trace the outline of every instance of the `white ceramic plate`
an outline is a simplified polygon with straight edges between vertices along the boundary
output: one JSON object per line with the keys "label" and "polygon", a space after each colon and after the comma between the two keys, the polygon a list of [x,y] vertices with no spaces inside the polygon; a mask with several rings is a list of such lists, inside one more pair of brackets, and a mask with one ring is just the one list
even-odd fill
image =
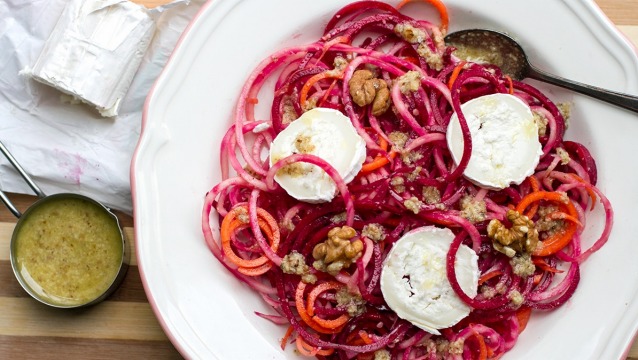
{"label": "white ceramic plate", "polygon": [[[344,4],[343,0],[289,0],[249,1],[214,0],[205,5],[183,38],[147,100],[142,136],[132,163],[132,176],[138,261],[148,297],[165,331],[182,354],[189,358],[246,359],[276,359],[296,357],[292,352],[282,353],[277,345],[285,330],[253,315],[255,310],[268,312],[267,306],[223,269],[207,249],[201,234],[200,213],[205,193],[220,180],[218,161],[220,139],[229,125],[235,100],[246,77],[262,58],[287,45],[305,43],[317,39],[330,15]],[[514,348],[505,359],[620,359],[628,349],[638,324],[638,261],[634,260],[638,252],[638,207],[636,141],[638,118],[631,113],[551,87],[539,85],[555,101],[573,101],[573,115],[567,136],[585,143],[592,151],[599,164],[599,185],[612,201],[616,214],[616,221],[610,242],[583,265],[581,285],[572,299],[557,311],[536,314]],[[634,50],[590,0],[538,0],[534,1],[490,0],[477,1],[447,0],[451,16],[451,30],[482,26],[509,32],[524,43],[532,60],[542,67],[569,78],[620,91],[638,94],[638,62]],[[589,220],[590,226],[595,227],[601,221]],[[587,229],[591,237],[596,229]]]}

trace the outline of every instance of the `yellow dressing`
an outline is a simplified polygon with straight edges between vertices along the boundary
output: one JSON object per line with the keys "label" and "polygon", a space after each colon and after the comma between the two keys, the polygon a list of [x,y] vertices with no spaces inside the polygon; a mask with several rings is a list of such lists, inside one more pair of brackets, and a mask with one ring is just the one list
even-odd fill
{"label": "yellow dressing", "polygon": [[122,237],[117,221],[100,206],[84,199],[64,197],[48,201],[31,210],[22,220],[14,239],[14,254],[17,272],[21,275],[25,283],[44,301],[62,306],[73,306],[85,304],[97,298],[108,289],[116,278],[122,264],[123,254]]}

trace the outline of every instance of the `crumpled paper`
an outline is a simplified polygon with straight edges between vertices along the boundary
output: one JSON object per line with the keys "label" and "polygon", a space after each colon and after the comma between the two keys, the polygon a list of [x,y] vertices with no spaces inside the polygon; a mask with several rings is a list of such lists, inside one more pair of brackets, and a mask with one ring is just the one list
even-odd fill
{"label": "crumpled paper", "polygon": [[[0,0],[0,90],[0,139],[46,194],[65,192],[79,193],[94,198],[109,207],[131,213],[132,209],[129,175],[131,159],[140,134],[143,104],[148,93],[167,61],[183,31],[205,0],[191,0],[189,4],[177,4],[158,15],[156,33],[145,55],[120,109],[119,116],[112,118],[104,118],[93,108],[85,104],[73,105],[65,102],[59,91],[19,74],[21,70],[35,62],[68,0]],[[3,191],[32,194],[31,190],[4,157],[0,157],[0,187]]]}

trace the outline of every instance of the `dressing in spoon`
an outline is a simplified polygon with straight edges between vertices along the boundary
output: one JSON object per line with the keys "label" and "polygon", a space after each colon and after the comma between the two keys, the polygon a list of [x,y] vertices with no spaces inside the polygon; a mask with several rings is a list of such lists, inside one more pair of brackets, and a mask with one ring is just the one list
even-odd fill
{"label": "dressing in spoon", "polygon": [[451,33],[445,37],[446,44],[456,48],[454,55],[463,60],[480,63],[487,63],[499,66],[504,73],[513,79],[520,80],[524,78],[531,78],[568,89],[601,100],[638,113],[638,97],[622,93],[612,91],[573,81],[548,73],[537,68],[530,63],[522,47],[508,35],[496,31],[481,29],[470,29]]}

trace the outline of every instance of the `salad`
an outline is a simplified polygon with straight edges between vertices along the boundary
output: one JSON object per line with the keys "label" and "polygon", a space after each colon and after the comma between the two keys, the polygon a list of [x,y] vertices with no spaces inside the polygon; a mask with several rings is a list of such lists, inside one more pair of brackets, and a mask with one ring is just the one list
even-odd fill
{"label": "salad", "polygon": [[[234,122],[222,140],[220,166],[223,180],[207,193],[202,214],[202,227],[206,243],[219,262],[272,306],[272,314],[255,314],[282,326],[281,349],[294,345],[300,354],[319,358],[378,359],[498,358],[513,347],[533,313],[550,310],[565,304],[578,288],[581,264],[607,242],[613,222],[612,206],[597,186],[596,162],[582,143],[564,140],[568,111],[529,84],[508,78],[495,65],[461,60],[444,42],[449,20],[446,6],[438,0],[428,0],[419,6],[433,6],[440,15],[438,19],[414,19],[400,12],[407,0],[394,7],[383,2],[361,1],[346,5],[334,14],[318,41],[277,51],[262,61],[248,77],[237,103]],[[589,212],[597,203],[605,209],[606,221],[601,237],[589,248],[582,248],[581,237]],[[254,117],[261,94],[274,94],[269,120]],[[264,86],[273,81],[274,90]]]}

